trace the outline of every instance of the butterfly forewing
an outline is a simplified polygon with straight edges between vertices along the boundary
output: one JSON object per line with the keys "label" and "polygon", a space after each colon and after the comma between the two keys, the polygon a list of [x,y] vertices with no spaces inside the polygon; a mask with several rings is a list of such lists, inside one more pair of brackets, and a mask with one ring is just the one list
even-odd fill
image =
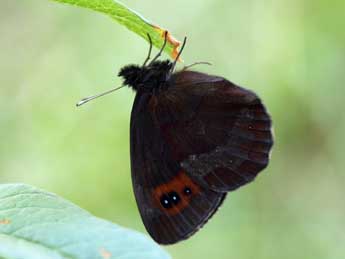
{"label": "butterfly forewing", "polygon": [[133,186],[137,203],[142,219],[147,230],[150,234],[158,243],[167,244],[175,243],[186,238],[198,230],[216,210],[223,200],[226,194],[213,191],[197,184],[183,169],[177,160],[173,159],[171,152],[171,147],[164,141],[160,128],[155,126],[154,117],[150,109],[151,95],[138,93],[135,100],[132,112],[131,121],[131,166]]}

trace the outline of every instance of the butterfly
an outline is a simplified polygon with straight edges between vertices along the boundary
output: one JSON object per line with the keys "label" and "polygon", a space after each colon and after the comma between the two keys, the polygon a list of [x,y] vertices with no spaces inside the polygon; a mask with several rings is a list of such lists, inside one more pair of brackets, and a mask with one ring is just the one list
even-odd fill
{"label": "butterfly", "polygon": [[[153,44],[149,35],[150,47],[148,56],[143,65],[127,65],[120,70],[119,74],[124,80],[123,86],[128,86],[135,90],[136,94],[131,114],[130,127],[130,143],[131,171],[134,194],[142,220],[148,232],[155,241],[161,244],[172,244],[188,238],[204,225],[217,210],[224,200],[228,192],[233,191],[254,180],[258,173],[268,166],[270,152],[273,143],[271,118],[259,97],[253,92],[237,85],[222,77],[210,75],[186,69],[174,72],[176,63],[186,43],[186,38],[174,62],[167,60],[158,60],[166,44],[166,33],[164,44],[157,55],[148,64]],[[117,88],[102,94],[83,99],[78,105],[118,89]]]}

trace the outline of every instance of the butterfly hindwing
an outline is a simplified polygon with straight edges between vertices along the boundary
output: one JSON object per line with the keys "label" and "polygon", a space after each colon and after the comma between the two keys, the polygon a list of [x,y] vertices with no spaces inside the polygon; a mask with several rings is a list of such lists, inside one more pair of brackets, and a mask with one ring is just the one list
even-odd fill
{"label": "butterfly hindwing", "polygon": [[173,159],[178,161],[182,168],[187,171],[190,176],[200,184],[215,191],[225,192],[233,190],[253,180],[259,172],[267,166],[269,158],[269,153],[273,143],[271,128],[271,119],[260,99],[252,92],[236,85],[223,78],[190,71],[184,71],[174,74],[170,82],[174,86],[161,93],[155,101],[151,108],[156,126],[160,128],[164,140],[171,149]]}

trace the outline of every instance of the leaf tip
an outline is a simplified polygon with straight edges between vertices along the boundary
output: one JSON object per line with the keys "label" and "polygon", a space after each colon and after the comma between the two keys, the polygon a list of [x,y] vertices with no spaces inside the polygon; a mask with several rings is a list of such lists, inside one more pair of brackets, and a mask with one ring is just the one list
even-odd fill
{"label": "leaf tip", "polygon": [[[169,45],[173,48],[170,54],[171,57],[175,59],[176,59],[179,53],[179,47],[181,44],[181,42],[176,39],[168,30],[163,29],[160,27],[156,25],[153,25],[154,28],[159,32],[162,39],[164,40],[165,36],[167,39],[167,41]],[[178,61],[183,61],[180,57]],[[165,35],[166,33],[166,37]]]}

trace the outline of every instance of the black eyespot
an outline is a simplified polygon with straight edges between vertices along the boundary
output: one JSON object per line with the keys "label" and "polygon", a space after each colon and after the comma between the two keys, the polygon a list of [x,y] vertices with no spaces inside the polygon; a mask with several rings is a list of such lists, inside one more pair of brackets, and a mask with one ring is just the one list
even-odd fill
{"label": "black eyespot", "polygon": [[167,209],[171,208],[173,206],[172,202],[170,198],[167,194],[163,194],[160,199],[160,202],[163,207]]}
{"label": "black eyespot", "polygon": [[168,196],[174,205],[178,204],[180,201],[181,200],[180,197],[177,192],[173,191],[171,192],[170,193],[169,191]]}
{"label": "black eyespot", "polygon": [[188,187],[185,187],[183,191],[186,196],[188,196],[192,194],[192,190]]}

